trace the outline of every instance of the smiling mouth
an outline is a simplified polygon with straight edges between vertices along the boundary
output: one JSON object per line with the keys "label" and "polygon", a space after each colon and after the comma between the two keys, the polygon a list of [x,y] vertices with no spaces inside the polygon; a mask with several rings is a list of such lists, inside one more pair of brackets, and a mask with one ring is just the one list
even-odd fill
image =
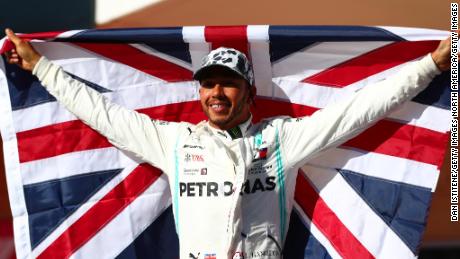
{"label": "smiling mouth", "polygon": [[216,109],[223,107],[225,105],[219,104],[214,104],[210,106],[213,108]]}
{"label": "smiling mouth", "polygon": [[224,103],[218,103],[216,104],[211,104],[210,107],[214,112],[218,113],[225,112],[229,107],[229,105]]}

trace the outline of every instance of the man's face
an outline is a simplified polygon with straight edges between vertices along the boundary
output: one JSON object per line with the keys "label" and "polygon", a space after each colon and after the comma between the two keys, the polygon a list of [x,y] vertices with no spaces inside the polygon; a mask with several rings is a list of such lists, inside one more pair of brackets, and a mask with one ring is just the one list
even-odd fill
{"label": "man's face", "polygon": [[250,88],[244,79],[231,73],[226,72],[225,69],[219,68],[212,68],[206,77],[200,81],[201,86],[199,91],[202,108],[209,120],[211,126],[224,130],[232,128],[247,120],[250,116],[250,111],[251,95],[250,91],[254,91],[252,86],[250,90]]}

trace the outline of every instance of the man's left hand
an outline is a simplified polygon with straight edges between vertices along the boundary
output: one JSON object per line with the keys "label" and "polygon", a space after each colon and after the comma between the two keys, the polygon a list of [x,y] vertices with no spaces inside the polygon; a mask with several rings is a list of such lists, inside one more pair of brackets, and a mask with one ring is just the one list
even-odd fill
{"label": "man's left hand", "polygon": [[451,49],[451,37],[448,38],[444,40],[442,40],[435,51],[431,53],[431,55],[433,60],[437,66],[441,71],[446,71],[450,69]]}

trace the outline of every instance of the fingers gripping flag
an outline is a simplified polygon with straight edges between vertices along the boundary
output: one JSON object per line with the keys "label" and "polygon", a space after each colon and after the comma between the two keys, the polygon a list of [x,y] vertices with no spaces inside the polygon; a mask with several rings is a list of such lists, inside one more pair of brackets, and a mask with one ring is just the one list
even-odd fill
{"label": "fingers gripping flag", "polygon": [[[254,120],[276,115],[305,116],[354,94],[363,87],[391,76],[407,63],[419,59],[434,49],[448,33],[442,31],[388,27],[284,26],[238,26],[234,27],[177,27],[169,28],[69,31],[21,35],[52,61],[60,65],[73,77],[84,82],[114,102],[161,120],[198,122],[205,119],[198,101],[198,84],[192,80],[192,74],[208,51],[221,46],[233,47],[245,52],[254,63],[255,83],[258,93],[253,110]],[[3,139],[8,187],[14,222],[15,247],[18,258],[34,257],[43,258],[79,257],[86,258],[178,258],[178,242],[174,227],[168,183],[162,172],[113,147],[106,139],[85,125],[62,107],[41,86],[34,76],[0,60],[0,128]],[[284,250],[284,258],[416,258],[447,143],[450,119],[450,86],[448,73],[436,77],[427,89],[363,133],[339,147],[326,151],[302,168],[297,180],[294,209]],[[12,47],[4,38],[0,46],[3,52]]]}

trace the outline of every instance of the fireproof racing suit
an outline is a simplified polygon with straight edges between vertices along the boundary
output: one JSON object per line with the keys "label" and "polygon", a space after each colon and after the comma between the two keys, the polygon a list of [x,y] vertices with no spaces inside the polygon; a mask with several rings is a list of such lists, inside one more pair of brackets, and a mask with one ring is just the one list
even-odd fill
{"label": "fireproof racing suit", "polygon": [[388,79],[362,89],[357,94],[345,101],[326,108],[308,117],[299,118],[279,117],[267,119],[255,125],[248,121],[231,130],[223,131],[212,128],[206,121],[196,124],[159,121],[109,102],[105,97],[66,74],[62,69],[42,57],[33,70],[47,90],[79,118],[104,135],[117,147],[130,152],[166,173],[169,181],[176,227],[179,239],[181,258],[202,258],[206,255],[215,254],[216,258],[281,258],[293,202],[294,190],[298,169],[314,156],[324,150],[338,145],[359,133],[403,102],[411,98],[424,89],[439,71],[429,55],[407,66],[398,74]]}

